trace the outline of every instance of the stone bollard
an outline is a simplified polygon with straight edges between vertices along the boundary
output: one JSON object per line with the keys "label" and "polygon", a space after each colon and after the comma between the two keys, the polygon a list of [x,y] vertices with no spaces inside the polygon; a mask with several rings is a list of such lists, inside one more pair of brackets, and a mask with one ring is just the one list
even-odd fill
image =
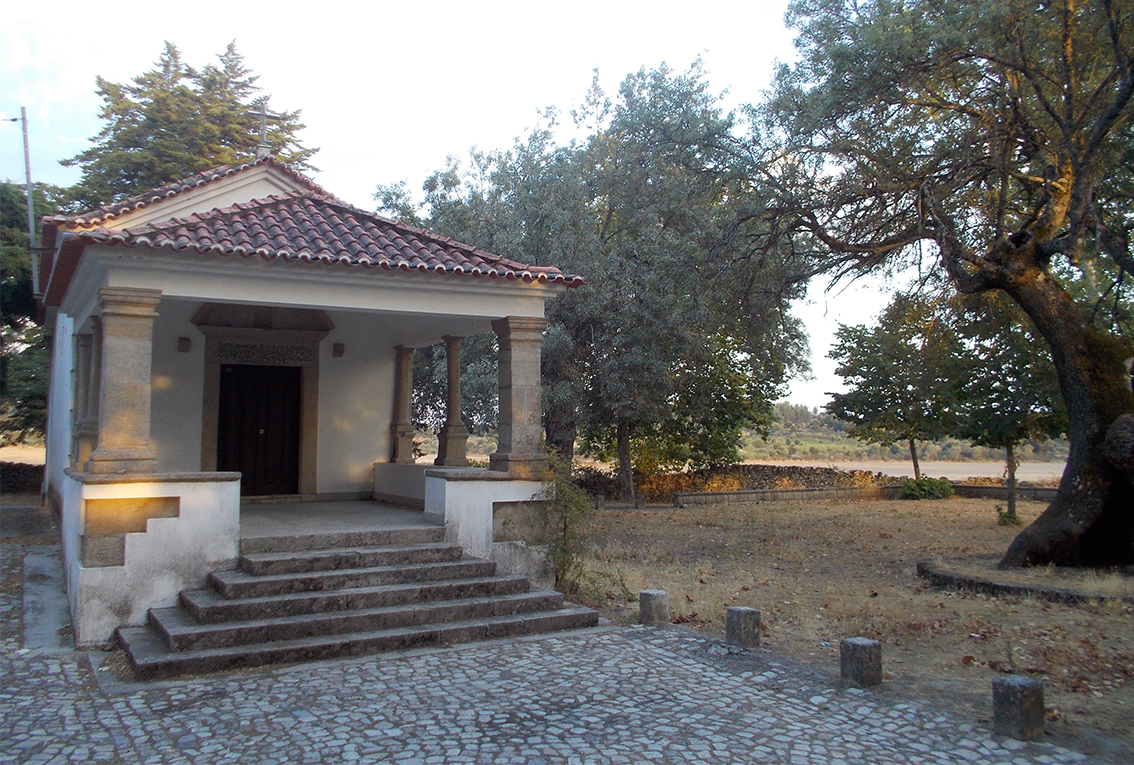
{"label": "stone bollard", "polygon": [[748,648],[754,648],[759,647],[761,634],[761,614],[759,610],[746,607],[727,607],[726,612],[726,640],[727,644]]}
{"label": "stone bollard", "polygon": [[670,615],[669,596],[667,592],[662,590],[648,590],[639,592],[640,623],[647,626],[659,626],[668,625],[671,620]]}
{"label": "stone bollard", "polygon": [[840,646],[840,659],[841,677],[843,684],[861,688],[881,684],[882,677],[881,645],[879,641],[858,637],[841,639]]}
{"label": "stone bollard", "polygon": [[1032,739],[1043,733],[1045,725],[1045,715],[1043,685],[1041,681],[1016,675],[993,679],[993,699],[994,729],[998,734],[1021,740]]}

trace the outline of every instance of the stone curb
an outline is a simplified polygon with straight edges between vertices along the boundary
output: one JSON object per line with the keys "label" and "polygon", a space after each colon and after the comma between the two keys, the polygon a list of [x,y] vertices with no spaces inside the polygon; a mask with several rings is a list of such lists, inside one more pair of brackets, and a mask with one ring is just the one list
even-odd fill
{"label": "stone curb", "polygon": [[998,596],[1002,595],[1020,597],[1031,596],[1057,603],[1075,605],[1093,602],[1119,602],[1134,605],[1134,596],[1096,594],[1092,595],[1064,588],[1048,587],[1001,582],[983,578],[970,576],[941,568],[939,563],[932,561],[917,562],[916,573],[934,586],[941,588],[952,588]]}

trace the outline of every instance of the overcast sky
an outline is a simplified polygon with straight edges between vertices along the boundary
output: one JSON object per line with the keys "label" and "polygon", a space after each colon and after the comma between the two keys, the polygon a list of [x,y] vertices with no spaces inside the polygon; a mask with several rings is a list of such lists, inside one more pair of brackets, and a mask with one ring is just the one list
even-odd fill
{"label": "overcast sky", "polygon": [[[58,163],[84,150],[101,127],[95,76],[122,83],[153,67],[166,40],[178,46],[186,63],[199,68],[211,62],[233,39],[275,110],[303,110],[303,144],[321,149],[314,159],[316,183],[357,206],[372,210],[375,184],[406,180],[414,190],[451,155],[464,158],[470,148],[505,148],[535,125],[539,111],[551,105],[565,113],[582,101],[597,67],[603,89],[612,94],[627,73],[664,64],[681,72],[700,55],[713,90],[725,92],[729,107],[756,101],[767,86],[775,62],[792,59],[792,36],[782,23],[787,0],[641,2],[578,0],[568,3],[503,2],[319,3],[288,14],[279,5],[205,1],[150,5],[135,13],[127,6],[66,2],[7,9],[0,35],[0,118],[18,117],[21,105],[28,108],[33,179],[66,186],[79,180],[79,172]],[[876,285],[857,285],[837,296],[814,284],[810,301],[797,307],[811,334],[816,380],[792,382],[790,401],[821,407],[828,392],[842,389],[826,354],[836,323],[867,323],[889,300]],[[19,123],[3,123],[0,176],[21,182],[25,176]]]}

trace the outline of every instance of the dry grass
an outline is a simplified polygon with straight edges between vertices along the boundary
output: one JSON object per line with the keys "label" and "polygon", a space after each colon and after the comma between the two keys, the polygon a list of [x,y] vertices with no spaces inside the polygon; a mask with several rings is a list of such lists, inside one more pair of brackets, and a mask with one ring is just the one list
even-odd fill
{"label": "dry grass", "polygon": [[[915,574],[916,561],[938,557],[965,564],[991,577],[996,557],[1005,550],[1018,529],[998,526],[992,500],[953,499],[941,501],[888,501],[713,507],[649,511],[610,511],[592,514],[585,534],[591,546],[591,584],[585,597],[617,621],[634,622],[638,613],[632,594],[644,589],[667,589],[675,620],[711,632],[722,630],[726,606],[751,606],[762,612],[766,646],[800,660],[837,670],[839,639],[858,634],[882,640],[889,684],[952,706],[975,720],[989,717],[991,678],[1013,669],[1045,679],[1050,729],[1072,739],[1089,727],[1134,746],[1134,608],[1125,604],[1066,606],[1031,598],[1009,598],[931,590]],[[1132,586],[1128,576],[1039,569],[1013,575],[1013,579],[1070,588],[1089,586],[1110,595]],[[1028,523],[1044,509],[1041,503],[1020,503],[1019,514]]]}

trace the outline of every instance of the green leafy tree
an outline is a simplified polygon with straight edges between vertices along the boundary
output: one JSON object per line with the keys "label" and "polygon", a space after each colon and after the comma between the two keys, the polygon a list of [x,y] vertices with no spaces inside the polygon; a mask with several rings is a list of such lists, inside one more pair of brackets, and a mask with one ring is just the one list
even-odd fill
{"label": "green leafy tree", "polygon": [[1122,0],[953,0],[793,0],[787,18],[797,31],[798,64],[781,68],[770,100],[754,113],[763,128],[758,141],[769,211],[781,236],[818,269],[853,272],[920,262],[928,272],[934,259],[961,293],[1001,291],[1027,315],[1051,353],[1068,417],[1069,460],[1057,497],[1041,517],[1018,535],[1000,563],[1004,566],[1129,562],[1134,560],[1134,489],[1104,452],[1107,430],[1121,415],[1134,411],[1134,399],[1124,361],[1133,355],[1126,317],[1106,306],[1126,303],[1133,274],[1131,194],[1134,189],[1134,7]]}
{"label": "green leafy tree", "polygon": [[[696,65],[688,72],[642,71],[627,78],[613,101],[594,85],[573,119],[590,134],[563,146],[554,140],[558,114],[548,110],[543,125],[507,152],[473,153],[464,169],[454,159],[424,182],[424,206],[416,206],[402,183],[378,187],[381,209],[524,262],[551,263],[587,276],[587,287],[568,291],[547,305],[549,325],[544,346],[545,427],[550,445],[568,458],[576,441],[618,459],[624,497],[633,497],[634,441],[643,442],[636,451],[704,465],[734,459],[742,425],[760,427],[769,421],[769,407],[786,377],[804,356],[801,326],[788,314],[789,301],[801,293],[784,274],[784,258],[749,230],[760,221],[733,116],[723,112]],[[710,434],[689,425],[724,429]]]}
{"label": "green leafy tree", "polygon": [[[176,47],[167,42],[154,68],[134,78],[130,84],[114,83],[97,76],[97,92],[103,102],[100,116],[105,122],[90,148],[61,164],[82,168],[82,179],[73,189],[74,201],[85,210],[158,187],[207,169],[255,159],[260,136],[259,89],[232,42],[216,63],[198,71],[185,63]],[[298,139],[300,111],[275,114],[266,124],[265,142],[273,156],[302,170],[311,170],[308,161],[318,150],[303,148]]]}
{"label": "green leafy tree", "polygon": [[[50,337],[35,323],[36,309],[33,292],[30,242],[27,229],[26,190],[24,185],[6,181],[0,184],[0,442],[20,442],[42,437],[45,426]],[[35,220],[55,212],[66,197],[62,190],[46,184],[36,184],[33,188],[33,210]]]}
{"label": "green leafy tree", "polygon": [[826,411],[851,424],[848,434],[858,439],[887,446],[899,443],[907,443],[916,481],[921,479],[917,442],[936,439],[949,434],[957,425],[959,390],[967,365],[963,347],[955,331],[939,314],[935,301],[918,296],[898,295],[884,311],[875,327],[840,325],[830,357],[840,363],[836,371],[850,388],[849,392],[833,394]]}
{"label": "green leafy tree", "polygon": [[1062,405],[1055,368],[1025,315],[1003,296],[983,294],[969,297],[960,307],[962,323],[958,329],[968,344],[968,360],[960,393],[959,428],[957,435],[978,445],[1004,449],[1006,453],[1006,471],[1009,494],[1006,518],[1012,523],[1016,523],[1016,469],[1018,465],[1017,446],[1029,440],[1042,441],[1060,436],[1067,428],[1066,411]]}
{"label": "green leafy tree", "polygon": [[0,444],[34,441],[43,436],[46,426],[48,383],[50,363],[50,337],[42,327],[30,322],[20,326],[3,326],[2,331],[3,353],[0,359],[3,364],[3,373],[0,377]]}

